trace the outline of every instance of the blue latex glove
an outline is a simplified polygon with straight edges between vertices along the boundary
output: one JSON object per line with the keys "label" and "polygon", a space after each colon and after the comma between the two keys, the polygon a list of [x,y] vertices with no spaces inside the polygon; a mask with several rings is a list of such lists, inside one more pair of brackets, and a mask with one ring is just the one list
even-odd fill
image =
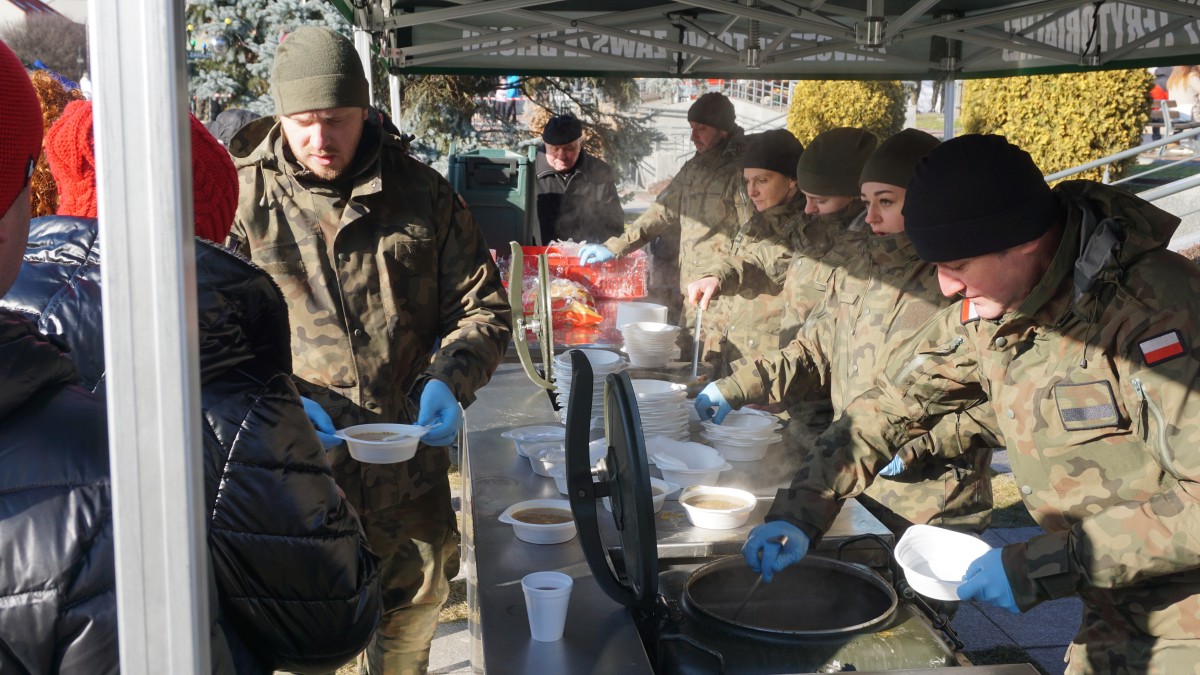
{"label": "blue latex glove", "polygon": [[303,408],[308,418],[313,425],[319,439],[326,450],[341,444],[343,440],[333,435],[335,430],[331,417],[318,403],[305,397],[301,397]]}
{"label": "blue latex glove", "polygon": [[958,597],[963,600],[981,600],[1015,613],[1020,613],[1015,601],[1002,561],[1002,549],[994,548],[981,556],[970,564],[961,584],[957,590]]}
{"label": "blue latex glove", "polygon": [[[718,388],[715,382],[708,384],[695,399],[694,406],[701,420],[713,419],[716,424],[721,424],[732,408]],[[716,413],[712,411],[716,406]]]}
{"label": "blue latex glove", "polygon": [[584,265],[606,262],[615,259],[616,255],[602,244],[588,244],[580,247],[579,264]]}
{"label": "blue latex glove", "polygon": [[905,463],[898,453],[882,470],[880,470],[878,475],[888,477],[893,477],[902,473],[906,467]]}
{"label": "blue latex glove", "polygon": [[789,566],[799,562],[807,552],[811,540],[802,530],[785,521],[778,520],[765,523],[754,528],[751,532],[742,550],[745,560],[752,571],[761,575],[764,581],[769,583],[775,574]]}
{"label": "blue latex glove", "polygon": [[460,430],[463,420],[462,409],[454,395],[446,384],[436,379],[429,379],[423,389],[420,399],[417,425],[429,427],[429,431],[420,439],[426,444],[432,446],[447,446],[454,442]]}

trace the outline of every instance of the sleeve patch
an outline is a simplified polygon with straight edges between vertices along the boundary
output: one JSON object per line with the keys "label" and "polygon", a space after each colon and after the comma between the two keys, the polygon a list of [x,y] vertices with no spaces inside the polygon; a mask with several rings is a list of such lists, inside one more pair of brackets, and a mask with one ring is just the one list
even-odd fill
{"label": "sleeve patch", "polygon": [[1055,401],[1064,429],[1068,431],[1075,431],[1117,426],[1120,420],[1112,388],[1106,380],[1084,383],[1059,384],[1054,387]]}
{"label": "sleeve patch", "polygon": [[1153,366],[1175,358],[1184,354],[1182,336],[1179,330],[1172,330],[1157,336],[1141,341],[1138,345],[1147,366]]}
{"label": "sleeve patch", "polygon": [[980,317],[974,305],[970,300],[964,299],[961,304],[960,317],[961,322],[964,326],[969,323],[980,321]]}

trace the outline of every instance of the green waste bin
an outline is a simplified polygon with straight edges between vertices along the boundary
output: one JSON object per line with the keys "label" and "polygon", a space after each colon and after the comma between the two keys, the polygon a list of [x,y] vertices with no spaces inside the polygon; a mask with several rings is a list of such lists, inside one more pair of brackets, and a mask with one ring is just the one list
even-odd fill
{"label": "green waste bin", "polygon": [[522,245],[532,245],[536,223],[536,211],[532,208],[535,176],[534,160],[536,149],[531,147],[528,156],[502,149],[480,149],[458,154],[451,154],[449,165],[449,180],[454,188],[468,204],[474,218],[479,225],[490,248],[500,251],[508,251],[508,242],[517,241]]}

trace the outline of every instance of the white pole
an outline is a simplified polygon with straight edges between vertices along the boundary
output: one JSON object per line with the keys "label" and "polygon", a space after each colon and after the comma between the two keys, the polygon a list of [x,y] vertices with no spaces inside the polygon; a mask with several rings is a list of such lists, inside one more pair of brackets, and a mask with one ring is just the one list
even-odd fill
{"label": "white pole", "polygon": [[209,618],[199,421],[195,283],[189,129],[183,38],[183,0],[89,0],[89,45],[93,76],[100,233],[110,455],[111,462],[121,669],[125,675],[211,672],[208,635]]}
{"label": "white pole", "polygon": [[356,26],[353,30],[353,43],[359,55],[368,82],[369,92],[369,99],[373,105],[376,100],[375,96],[370,43],[370,33],[362,30]]}
{"label": "white pole", "polygon": [[954,138],[955,130],[957,100],[956,93],[956,81],[951,74],[944,80],[943,91],[944,121],[944,127],[943,140],[949,140]]}
{"label": "white pole", "polygon": [[388,77],[389,89],[389,99],[391,116],[398,129],[401,123],[401,85],[398,76],[390,73]]}

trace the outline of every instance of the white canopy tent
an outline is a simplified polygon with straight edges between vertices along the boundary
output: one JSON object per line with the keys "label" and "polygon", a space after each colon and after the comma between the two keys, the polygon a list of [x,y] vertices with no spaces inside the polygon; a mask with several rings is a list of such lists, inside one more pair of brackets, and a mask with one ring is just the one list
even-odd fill
{"label": "white canopy tent", "polygon": [[[182,0],[89,0],[90,51],[96,95],[96,134],[108,372],[109,436],[113,473],[122,671],[128,675],[208,672],[207,566],[201,483],[191,180]],[[1063,0],[1010,3],[987,0],[853,0],[797,2],[786,0],[581,1],[487,0],[405,3],[388,0],[331,0],[358,28],[371,35],[397,73],[514,73],[763,78],[952,78],[1184,63],[1200,54],[1199,6],[1180,0],[1097,3]]]}

